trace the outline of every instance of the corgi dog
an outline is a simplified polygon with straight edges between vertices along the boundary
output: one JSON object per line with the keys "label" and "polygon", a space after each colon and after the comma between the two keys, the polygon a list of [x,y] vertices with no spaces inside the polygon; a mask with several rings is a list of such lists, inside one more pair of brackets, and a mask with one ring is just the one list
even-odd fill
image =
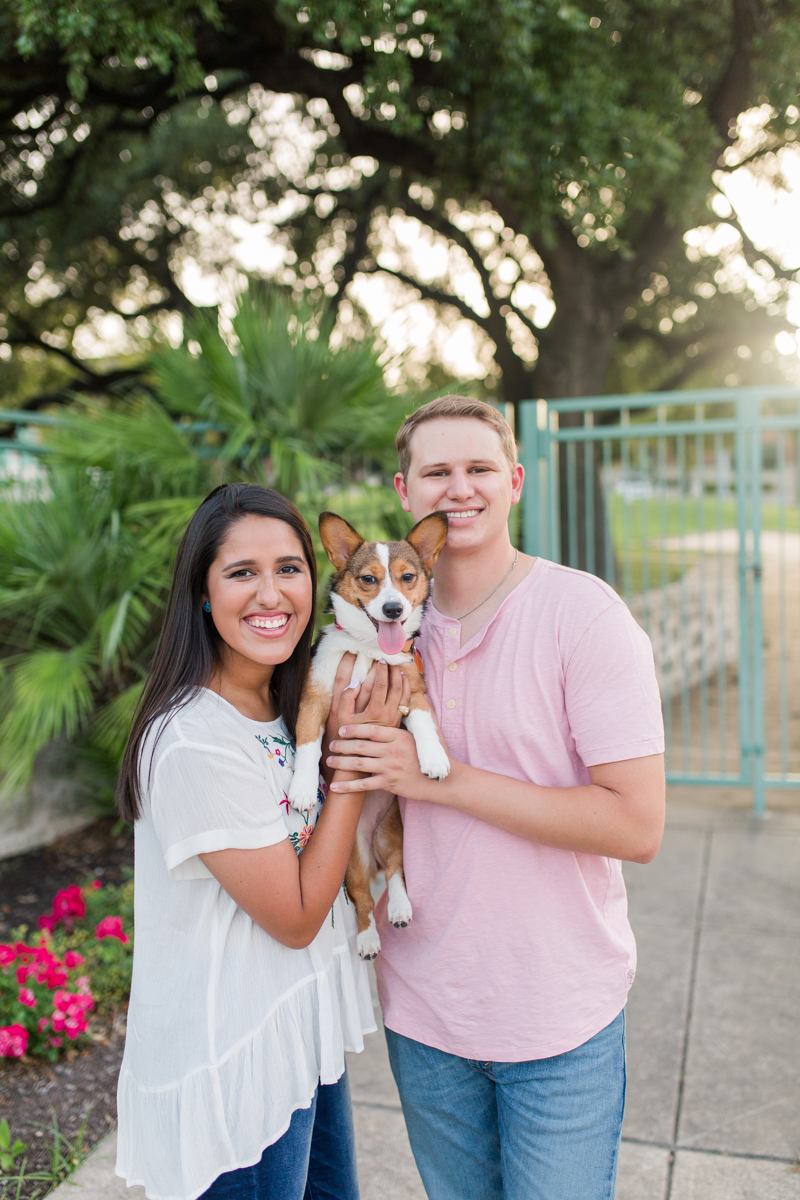
{"label": "corgi dog", "polygon": [[[376,660],[400,666],[411,684],[411,697],[404,723],[414,738],[421,771],[430,778],[444,779],[450,772],[449,758],[441,743],[427,698],[421,659],[413,644],[430,590],[430,572],[445,543],[448,530],[447,516],[439,511],[420,520],[403,541],[367,543],[347,521],[332,512],[323,512],[319,519],[320,536],[325,550],[336,571],[331,587],[331,603],[335,621],[321,632],[301,699],[296,728],[295,768],[288,795],[291,806],[305,812],[316,802],[322,741],[331,705],[334,681],[343,653],[356,654],[351,684],[361,683]],[[388,920],[398,928],[410,924],[412,912],[404,881],[402,853],[402,823],[397,799],[387,792],[372,792],[365,801],[345,881],[348,894],[356,909],[359,953],[363,959],[375,958],[380,949],[369,884],[380,868],[385,869],[388,891]]]}

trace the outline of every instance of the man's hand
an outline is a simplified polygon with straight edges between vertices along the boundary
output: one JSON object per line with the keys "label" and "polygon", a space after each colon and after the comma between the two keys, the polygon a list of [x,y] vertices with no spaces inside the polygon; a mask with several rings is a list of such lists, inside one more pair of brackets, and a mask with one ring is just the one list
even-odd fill
{"label": "man's hand", "polygon": [[384,790],[409,799],[429,799],[428,791],[432,782],[421,774],[414,737],[405,729],[384,727],[376,724],[350,722],[340,727],[337,737],[330,743],[330,755],[326,761],[329,768],[367,773],[363,777],[333,785],[335,791],[357,791]]}

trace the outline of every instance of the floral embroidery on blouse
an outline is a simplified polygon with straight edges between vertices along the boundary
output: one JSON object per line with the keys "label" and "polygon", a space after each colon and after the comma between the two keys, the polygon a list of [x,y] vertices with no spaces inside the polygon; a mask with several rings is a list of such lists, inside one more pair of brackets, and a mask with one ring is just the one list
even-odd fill
{"label": "floral embroidery on blouse", "polygon": [[314,826],[307,824],[298,832],[290,832],[289,837],[295,850],[298,854],[309,842],[314,831]]}
{"label": "floral embroidery on blouse", "polygon": [[[288,788],[281,787],[282,797],[278,803],[284,811],[291,843],[298,856],[308,843],[313,833],[316,820],[328,794],[328,787],[320,774],[315,806],[310,810],[299,814],[290,806],[288,795]],[[293,740],[270,734],[264,735],[255,734],[256,738],[266,751],[268,757],[277,763],[279,767],[292,771],[295,758],[295,748]],[[299,823],[299,828],[291,828]]]}
{"label": "floral embroidery on blouse", "polygon": [[278,737],[271,735],[263,736],[256,734],[256,738],[266,749],[268,757],[276,760],[281,767],[293,766],[295,751],[294,746],[291,740]]}

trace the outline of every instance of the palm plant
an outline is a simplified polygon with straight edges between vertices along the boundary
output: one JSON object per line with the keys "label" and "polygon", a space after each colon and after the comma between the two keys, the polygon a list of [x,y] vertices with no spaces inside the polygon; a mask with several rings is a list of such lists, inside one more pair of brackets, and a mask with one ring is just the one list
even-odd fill
{"label": "palm plant", "polygon": [[187,343],[154,359],[153,372],[157,396],[168,412],[211,424],[208,441],[226,471],[271,485],[294,500],[341,476],[342,461],[360,456],[380,458],[390,447],[405,404],[387,389],[378,354],[371,340],[332,345],[334,317],[328,310],[317,313],[303,304],[295,305],[278,292],[255,286],[243,294],[232,322],[234,348],[224,339],[214,318],[200,316],[191,323]]}
{"label": "palm plant", "polygon": [[49,475],[49,494],[33,500],[6,500],[0,507],[0,632],[4,653],[0,661],[3,677],[0,705],[0,766],[8,789],[29,779],[37,753],[55,739],[70,741],[108,770],[100,773],[106,790],[153,646],[163,602],[163,585],[168,565],[161,542],[138,536],[123,520],[110,479],[99,472],[91,475],[71,467],[54,467]]}
{"label": "palm plant", "polygon": [[315,530],[319,507],[334,507],[370,536],[397,533],[405,524],[393,493],[354,477],[353,462],[377,471],[386,460],[407,402],[389,392],[375,347],[370,342],[334,344],[332,315],[294,305],[281,295],[256,286],[242,296],[227,339],[209,316],[197,315],[188,325],[185,345],[157,354],[152,361],[152,392],[112,403],[91,402],[67,413],[62,424],[48,432],[49,492],[35,500],[4,498],[0,504],[0,769],[5,789],[29,780],[36,754],[55,738],[70,742],[100,771],[95,790],[108,793],[159,627],[176,540],[203,495],[221,481],[244,478],[274,486],[297,503]]}

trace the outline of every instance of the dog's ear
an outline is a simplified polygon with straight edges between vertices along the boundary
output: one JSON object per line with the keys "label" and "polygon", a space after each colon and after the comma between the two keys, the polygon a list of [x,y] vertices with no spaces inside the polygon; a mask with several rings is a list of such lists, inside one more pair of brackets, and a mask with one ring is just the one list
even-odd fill
{"label": "dog's ear", "polygon": [[428,571],[432,568],[445,544],[448,532],[448,520],[445,513],[437,511],[419,521],[404,539],[414,548]]}
{"label": "dog's ear", "polygon": [[350,524],[343,518],[329,511],[320,514],[319,521],[320,536],[325,550],[329,559],[337,570],[341,570],[356,551],[365,541]]}

